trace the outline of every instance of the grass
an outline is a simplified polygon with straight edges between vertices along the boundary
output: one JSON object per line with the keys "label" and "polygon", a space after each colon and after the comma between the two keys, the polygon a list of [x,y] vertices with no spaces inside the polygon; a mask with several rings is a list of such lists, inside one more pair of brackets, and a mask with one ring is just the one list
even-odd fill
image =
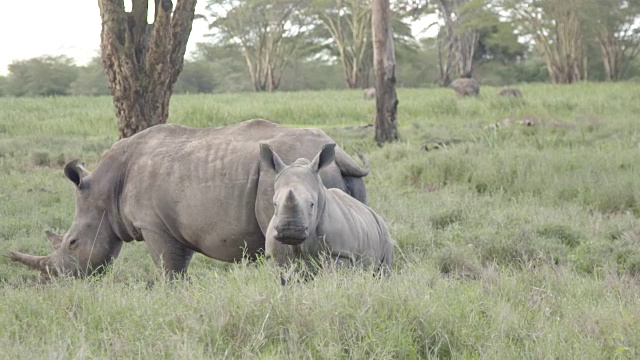
{"label": "grass", "polygon": [[[359,271],[327,271],[313,281],[280,286],[275,269],[259,264],[222,264],[197,254],[190,268],[191,282],[164,283],[142,244],[126,244],[114,266],[103,276],[83,280],[60,278],[42,284],[34,272],[0,258],[0,353],[5,358],[484,358],[640,358],[640,221],[640,135],[637,116],[640,112],[640,87],[636,83],[560,85],[522,85],[523,99],[503,99],[496,96],[497,88],[484,87],[479,98],[457,99],[450,89],[399,89],[401,141],[381,148],[374,145],[372,130],[357,127],[373,121],[374,102],[362,100],[360,91],[175,96],[172,100],[170,122],[202,127],[224,125],[259,116],[287,125],[321,127],[348,151],[359,146],[372,164],[373,171],[366,179],[371,206],[384,216],[397,243],[395,271],[389,279],[378,279]],[[111,98],[72,98],[0,99],[0,241],[2,249],[44,254],[51,251],[42,231],[48,227],[65,231],[74,215],[73,187],[60,170],[65,161],[81,157],[91,170],[117,136]],[[524,120],[534,126],[519,125]]]}

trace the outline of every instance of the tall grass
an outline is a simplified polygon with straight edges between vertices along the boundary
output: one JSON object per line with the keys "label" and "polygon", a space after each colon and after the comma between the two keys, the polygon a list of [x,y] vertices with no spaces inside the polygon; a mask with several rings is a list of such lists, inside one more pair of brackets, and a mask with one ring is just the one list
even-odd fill
{"label": "tall grass", "polygon": [[[174,96],[169,122],[201,127],[226,125],[250,118],[262,117],[290,126],[321,127],[349,152],[359,146],[371,162],[372,172],[366,179],[371,206],[386,218],[397,245],[394,275],[384,280],[359,271],[326,271],[314,280],[280,287],[276,270],[261,264],[222,264],[197,254],[190,267],[191,281],[165,283],[141,243],[125,245],[120,257],[106,275],[83,280],[60,278],[44,283],[30,270],[0,258],[0,353],[3,358],[449,358],[639,358],[640,346],[637,324],[640,320],[640,176],[639,85],[638,84],[522,85],[523,99],[497,98],[495,88],[482,88],[480,98],[457,99],[450,89],[399,89],[401,141],[381,148],[375,146],[372,129],[359,126],[373,122],[374,103],[363,100],[359,91]],[[42,233],[46,227],[66,231],[74,216],[73,186],[62,174],[61,163],[81,157],[91,169],[118,136],[110,98],[67,98],[0,99],[0,240],[3,249],[42,254],[52,251]]]}

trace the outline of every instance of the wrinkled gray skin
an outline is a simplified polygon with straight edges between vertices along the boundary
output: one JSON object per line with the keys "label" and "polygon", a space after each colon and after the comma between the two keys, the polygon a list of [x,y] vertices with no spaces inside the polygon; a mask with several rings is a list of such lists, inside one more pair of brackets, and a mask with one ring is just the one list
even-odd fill
{"label": "wrinkled gray skin", "polygon": [[454,89],[458,97],[471,96],[475,96],[479,95],[480,85],[478,81],[472,78],[460,78],[451,82],[450,87]]}
{"label": "wrinkled gray skin", "polygon": [[498,93],[499,96],[502,96],[509,97],[509,96],[518,98],[522,97],[522,93],[521,92],[518,88],[510,86],[506,86],[506,87],[501,88]]}
{"label": "wrinkled gray skin", "polygon": [[[76,185],[76,211],[73,223],[64,236],[46,232],[56,250],[50,256],[32,256],[14,252],[10,258],[52,275],[63,272],[80,277],[105,268],[118,254],[123,243],[135,240],[145,241],[153,259],[171,277],[185,273],[193,252],[197,251],[209,257],[228,262],[241,260],[245,255],[252,259],[264,246],[264,235],[273,212],[274,173],[261,169],[258,142],[268,143],[282,153],[284,159],[291,161],[299,156],[313,156],[332,139],[321,130],[286,128],[258,118],[227,127],[200,129],[176,125],[158,125],[115,143],[105,154],[93,173],[89,173],[78,160],[65,165],[64,174]],[[366,194],[363,179],[368,173],[368,168],[361,168],[342,150],[338,148],[336,165],[326,167],[320,174],[326,186],[341,189],[366,204]]]}
{"label": "wrinkled gray skin", "polygon": [[286,265],[297,259],[301,259],[308,263],[323,263],[317,260],[328,260],[342,266],[350,267],[355,265],[389,274],[392,263],[394,248],[393,241],[390,237],[384,220],[369,207],[351,197],[339,189],[328,189],[323,185],[318,172],[332,164],[335,156],[335,144],[328,144],[310,161],[302,158],[287,166],[272,148],[266,144],[261,144],[261,159],[265,168],[270,168],[276,173],[275,190],[273,194],[273,206],[275,210],[266,233],[266,257],[273,260],[280,265]]}
{"label": "wrinkled gray skin", "polygon": [[363,97],[365,100],[369,100],[377,98],[376,97],[376,89],[372,87],[370,88],[368,88],[364,89],[363,93]]}

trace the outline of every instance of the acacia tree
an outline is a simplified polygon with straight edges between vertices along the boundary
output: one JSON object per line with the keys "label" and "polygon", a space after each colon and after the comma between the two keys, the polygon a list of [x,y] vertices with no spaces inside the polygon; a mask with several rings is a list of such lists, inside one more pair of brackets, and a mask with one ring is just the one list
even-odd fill
{"label": "acacia tree", "polygon": [[371,57],[371,8],[366,0],[316,0],[312,5],[311,11],[319,21],[328,33],[337,51],[344,74],[346,85],[351,89],[366,86],[368,81]]}
{"label": "acacia tree", "polygon": [[606,2],[598,0],[591,0],[583,9],[586,13],[586,20],[588,25],[595,33],[595,38],[601,53],[601,57],[606,81],[615,81],[621,79],[624,75],[631,61],[638,56],[640,49],[640,30],[635,22],[640,14],[640,0],[613,0]]}
{"label": "acacia tree", "polygon": [[552,83],[570,83],[587,79],[587,55],[585,37],[584,18],[581,9],[584,4],[584,0],[505,0],[502,5],[511,12],[512,19],[517,22],[520,27],[527,34],[531,35],[535,46],[543,57]]}
{"label": "acacia tree", "polygon": [[172,0],[155,0],[153,23],[148,23],[149,0],[131,0],[132,7],[131,11],[125,11],[124,0],[98,0],[102,20],[101,47],[103,64],[109,83],[109,88],[113,98],[121,138],[130,136],[148,127],[167,122],[169,102],[172,93],[173,85],[182,69],[184,55],[194,16],[196,0],[178,0],[175,9]]}
{"label": "acacia tree", "polygon": [[9,74],[6,79],[5,90],[7,94],[14,96],[54,96],[67,95],[71,84],[77,79],[79,70],[74,64],[72,59],[65,56],[44,56],[25,60],[15,61],[8,65]]}
{"label": "acacia tree", "polygon": [[498,21],[497,17],[488,10],[488,0],[433,0],[433,10],[437,13],[441,26],[436,41],[440,76],[438,81],[441,86],[445,86],[450,83],[452,75],[468,78],[472,76],[475,59],[475,55],[483,29],[496,25]]}
{"label": "acacia tree", "polygon": [[223,0],[209,2],[208,8],[212,16],[217,19],[210,24],[210,29],[216,29],[215,35],[218,41],[225,44],[238,45],[242,48],[242,53],[254,87],[255,91],[275,91],[279,86],[283,71],[290,62],[299,52],[302,48],[300,39],[305,19],[300,15],[299,8],[301,2],[297,0]]}
{"label": "acacia tree", "polygon": [[391,13],[389,0],[372,0],[371,4],[372,10],[372,22],[374,65],[376,97],[375,139],[379,146],[386,142],[398,141],[397,118],[397,111],[398,101],[395,86],[396,82],[395,71],[395,54],[393,34],[391,23]]}

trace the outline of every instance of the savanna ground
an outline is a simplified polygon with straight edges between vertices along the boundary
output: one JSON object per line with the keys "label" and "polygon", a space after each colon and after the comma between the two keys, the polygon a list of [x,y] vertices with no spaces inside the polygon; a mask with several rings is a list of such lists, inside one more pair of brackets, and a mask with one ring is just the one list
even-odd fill
{"label": "savanna ground", "polygon": [[[350,152],[359,145],[373,166],[366,181],[371,206],[386,218],[397,244],[395,271],[389,279],[378,279],[360,271],[326,272],[314,280],[280,287],[275,270],[256,264],[222,264],[197,254],[190,267],[191,282],[164,283],[141,242],[126,244],[111,270],[102,276],[82,280],[61,278],[42,283],[34,271],[0,258],[0,353],[2,358],[304,358],[640,358],[640,84],[539,85],[522,86],[523,100],[498,98],[495,88],[483,88],[480,98],[456,99],[450,89],[403,89],[399,90],[401,142],[377,148],[371,128],[357,128],[372,121],[374,104],[355,91],[175,96],[172,100],[170,122],[202,127],[224,125],[260,116],[286,125],[321,127]],[[82,158],[92,170],[102,154],[117,138],[111,98],[70,98],[0,99],[0,238],[3,255],[12,250],[44,255],[52,251],[42,232],[48,227],[65,232],[74,217],[74,186],[63,176],[62,165],[72,158]],[[486,126],[510,118],[512,124],[495,129]],[[532,121],[534,126],[519,125],[522,120]]]}

